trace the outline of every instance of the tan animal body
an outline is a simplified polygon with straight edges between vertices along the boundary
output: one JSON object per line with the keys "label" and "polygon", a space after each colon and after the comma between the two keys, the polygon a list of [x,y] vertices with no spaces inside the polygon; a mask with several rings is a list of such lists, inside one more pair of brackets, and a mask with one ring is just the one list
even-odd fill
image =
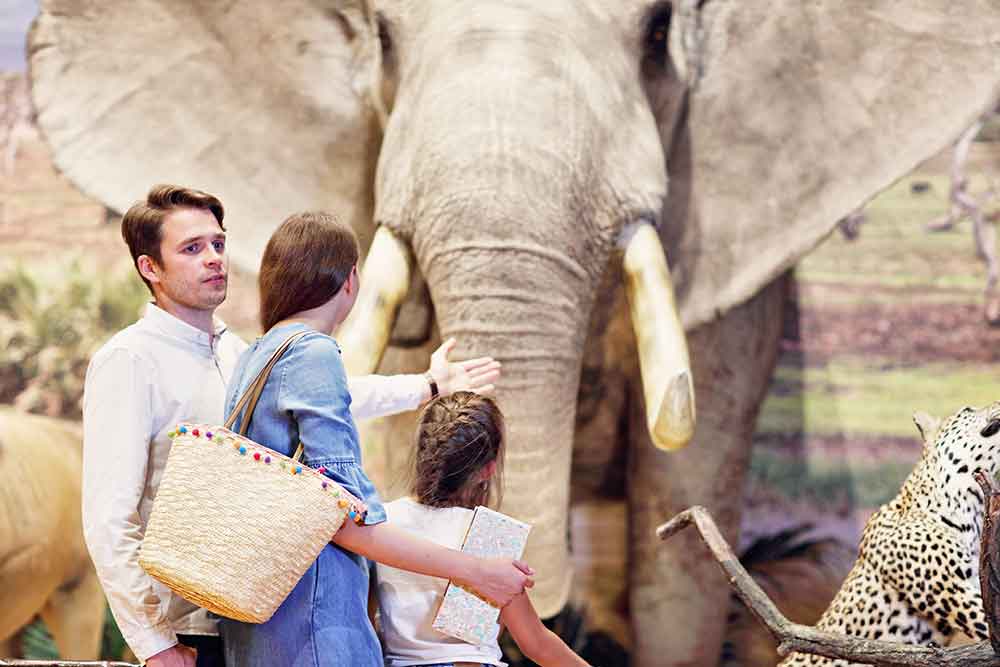
{"label": "tan animal body", "polygon": [[79,426],[70,422],[16,412],[0,408],[0,657],[10,657],[16,650],[13,639],[21,628],[40,615],[48,628],[62,657],[76,659],[97,659],[100,648],[105,600],[83,540],[81,517],[81,434]]}
{"label": "tan animal body", "polygon": [[[978,469],[995,476],[1000,468],[1000,402],[982,409],[964,408],[944,422],[920,413],[913,417],[924,439],[923,455],[895,498],[870,517],[862,536],[857,561],[816,628],[851,636],[913,644],[948,645],[959,633],[985,641],[989,639],[979,584],[979,549],[983,517],[983,496],[972,474]],[[784,667],[807,665],[846,665],[854,663],[793,652],[779,666]]]}

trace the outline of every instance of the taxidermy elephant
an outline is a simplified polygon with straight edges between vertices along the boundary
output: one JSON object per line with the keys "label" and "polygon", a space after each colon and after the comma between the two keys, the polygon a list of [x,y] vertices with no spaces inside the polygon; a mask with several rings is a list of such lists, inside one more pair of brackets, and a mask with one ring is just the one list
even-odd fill
{"label": "taxidermy elephant", "polygon": [[90,660],[99,658],[104,618],[105,598],[84,543],[81,518],[81,452],[82,434],[78,425],[57,419],[19,413],[4,407],[0,412],[0,574],[0,657],[11,657],[17,650],[14,640],[19,630],[40,614],[63,658]]}
{"label": "taxidermy elephant", "polygon": [[[566,525],[573,460],[591,492],[622,476],[630,505],[630,604],[636,665],[713,664],[718,653],[729,592],[715,564],[703,563],[694,537],[657,545],[652,528],[694,502],[709,506],[731,538],[737,530],[751,430],[773,366],[780,329],[781,275],[862,202],[951,141],[985,109],[1000,82],[1000,9],[994,0],[776,0],[772,2],[627,0],[378,0],[360,1],[44,0],[30,39],[30,70],[38,121],[62,170],[85,191],[121,211],[157,181],[180,182],[218,193],[227,205],[233,259],[253,270],[272,230],[288,213],[305,208],[331,208],[354,225],[368,250],[357,314],[338,334],[353,372],[419,369],[436,335],[458,337],[460,355],[493,354],[505,364],[497,395],[509,423],[504,510],[535,524],[526,558],[540,571],[533,599],[544,617],[557,613],[572,590]],[[405,458],[409,428],[384,424],[371,431],[384,439],[375,449]],[[689,440],[698,398],[694,443],[679,453],[662,452]]]}

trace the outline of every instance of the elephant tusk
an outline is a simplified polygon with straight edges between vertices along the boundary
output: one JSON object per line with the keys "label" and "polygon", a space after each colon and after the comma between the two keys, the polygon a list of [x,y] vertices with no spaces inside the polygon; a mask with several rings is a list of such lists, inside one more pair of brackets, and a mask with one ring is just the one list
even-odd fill
{"label": "elephant tusk", "polygon": [[413,262],[412,255],[407,245],[385,226],[380,226],[376,231],[363,268],[360,290],[355,304],[347,319],[340,325],[336,337],[343,351],[342,358],[348,375],[364,375],[373,373],[378,366],[390,338],[399,308],[406,297],[410,284]]}
{"label": "elephant tusk", "polygon": [[684,447],[692,439],[696,420],[694,388],[685,333],[677,312],[672,281],[666,258],[657,233],[649,223],[641,222],[632,231],[623,255],[627,297],[637,342],[649,432],[655,446],[664,450],[674,450]]}

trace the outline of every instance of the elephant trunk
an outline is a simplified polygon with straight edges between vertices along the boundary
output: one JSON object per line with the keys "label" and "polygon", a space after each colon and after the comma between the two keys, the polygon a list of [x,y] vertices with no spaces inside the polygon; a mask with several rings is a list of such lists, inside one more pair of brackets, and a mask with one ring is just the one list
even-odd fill
{"label": "elephant trunk", "polygon": [[[446,229],[448,233],[431,240],[421,234],[412,238],[412,248],[386,227],[379,228],[367,258],[357,305],[362,316],[349,318],[337,335],[353,344],[344,346],[344,364],[353,373],[372,372],[384,350],[393,318],[404,295],[415,258],[429,286],[442,339],[453,336],[460,342],[456,357],[495,356],[505,365],[497,389],[497,400],[507,421],[503,511],[534,526],[525,557],[538,571],[532,599],[542,616],[552,616],[566,604],[571,581],[566,535],[572,448],[582,356],[597,275],[574,255],[511,232],[515,226],[511,219],[480,220],[474,229],[460,223],[467,217],[443,215],[425,222],[424,228]],[[485,203],[468,203],[470,209],[489,211]]]}
{"label": "elephant trunk", "polygon": [[[567,601],[571,580],[566,538],[572,446],[581,363],[593,290],[586,285],[586,276],[568,256],[528,241],[499,244],[459,242],[434,249],[434,257],[421,259],[428,279],[442,337],[457,337],[462,356],[494,355],[503,361],[503,374],[497,386],[497,399],[506,419],[505,487],[501,510],[533,525],[526,558],[538,571],[533,601],[543,617],[557,613]],[[451,252],[474,258],[469,264],[439,261],[440,256]]]}

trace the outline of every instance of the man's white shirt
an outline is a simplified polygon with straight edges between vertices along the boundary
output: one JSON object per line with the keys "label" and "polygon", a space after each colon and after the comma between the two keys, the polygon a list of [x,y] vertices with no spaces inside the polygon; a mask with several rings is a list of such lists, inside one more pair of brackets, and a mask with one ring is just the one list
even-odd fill
{"label": "man's white shirt", "polygon": [[[227,381],[247,344],[217,321],[213,336],[182,321],[150,303],[142,319],[112,337],[92,358],[86,376],[83,410],[84,434],[82,491],[84,536],[113,613],[127,643],[142,662],[177,643],[176,634],[217,635],[216,623],[204,610],[177,596],[138,566],[139,549],[171,444],[167,434],[179,421],[222,424]],[[416,408],[428,386],[422,375],[349,377],[352,416],[359,420]]]}

